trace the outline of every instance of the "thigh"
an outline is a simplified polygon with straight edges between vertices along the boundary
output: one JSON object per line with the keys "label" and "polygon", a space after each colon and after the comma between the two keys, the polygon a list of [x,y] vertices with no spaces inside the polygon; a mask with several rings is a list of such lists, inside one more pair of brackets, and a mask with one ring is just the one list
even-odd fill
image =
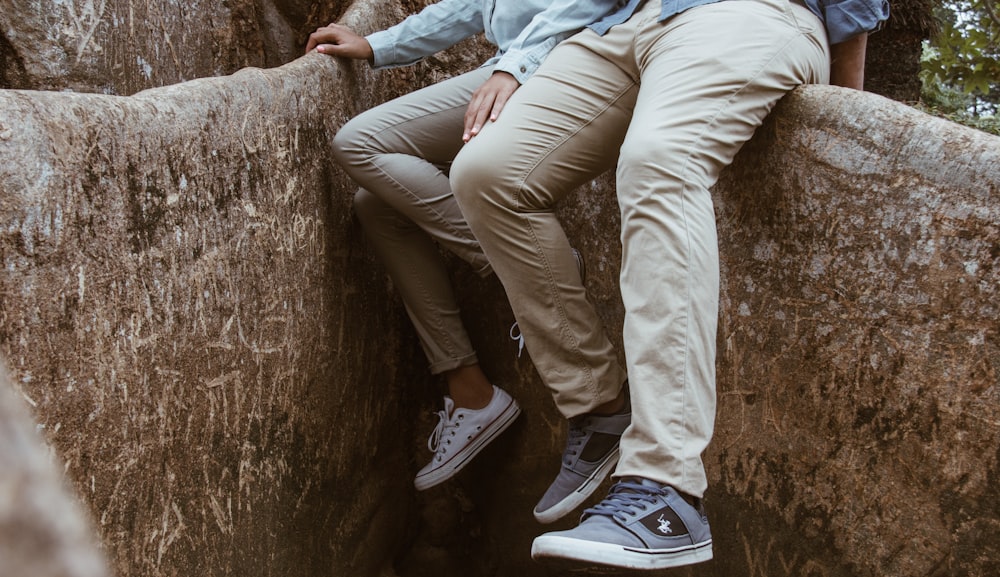
{"label": "thigh", "polygon": [[496,122],[489,125],[462,150],[458,161],[480,166],[492,166],[503,184],[502,189],[516,196],[514,203],[526,210],[545,210],[574,188],[613,167],[630,118],[637,88],[635,80],[615,63],[590,49],[589,43],[604,41],[588,29],[556,47],[535,74],[515,92]]}
{"label": "thigh", "polygon": [[807,11],[784,0],[748,0],[722,2],[696,7],[662,23],[652,22],[639,33],[636,57],[641,64],[641,88],[637,100],[633,124],[622,152],[622,162],[633,165],[646,163],[667,171],[663,177],[697,181],[693,184],[710,187],[781,97],[800,84],[824,81],[828,74],[828,51],[821,23]]}
{"label": "thigh", "polygon": [[403,154],[424,159],[434,164],[443,165],[450,163],[462,146],[463,119],[473,91],[489,78],[491,67],[483,67],[443,81],[396,98],[359,114],[341,128],[335,139],[335,149],[340,157],[367,158],[380,154]]}

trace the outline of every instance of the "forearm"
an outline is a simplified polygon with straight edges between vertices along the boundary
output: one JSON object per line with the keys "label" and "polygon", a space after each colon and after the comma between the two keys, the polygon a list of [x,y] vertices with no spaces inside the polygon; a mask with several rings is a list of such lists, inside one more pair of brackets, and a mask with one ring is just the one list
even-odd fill
{"label": "forearm", "polygon": [[464,39],[483,31],[483,19],[480,0],[442,0],[430,4],[418,13],[408,17],[401,22],[385,30],[365,36],[373,50],[373,65],[378,68],[409,65],[449,47]]}
{"label": "forearm", "polygon": [[863,33],[831,46],[831,72],[830,83],[834,85],[863,90],[864,80],[864,69],[868,33]]}

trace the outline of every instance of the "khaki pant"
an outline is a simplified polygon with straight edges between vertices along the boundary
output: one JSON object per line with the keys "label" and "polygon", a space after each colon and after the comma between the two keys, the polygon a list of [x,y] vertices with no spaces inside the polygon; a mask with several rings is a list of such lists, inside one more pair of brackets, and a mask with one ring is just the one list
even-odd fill
{"label": "khaki pant", "polygon": [[708,485],[701,457],[713,433],[715,410],[715,351],[718,309],[719,269],[714,211],[709,189],[780,98],[799,84],[828,82],[829,52],[821,22],[805,8],[784,0],[729,0],[697,7],[659,23],[660,2],[650,0],[626,22],[601,37],[587,29],[559,45],[532,78],[516,92],[498,120],[462,149],[452,166],[451,181],[461,208],[506,290],[530,355],[561,411],[568,417],[583,413],[617,394],[624,374],[576,275],[565,234],[554,214],[554,206],[566,194],[608,168],[617,165],[617,191],[621,214],[622,267],[620,281],[626,315],[623,333],[634,421],[623,437],[616,477],[641,476],[699,497]]}
{"label": "khaki pant", "polygon": [[386,268],[416,330],[433,374],[478,362],[462,321],[447,270],[436,243],[456,254],[484,276],[492,273],[489,263],[468,226],[452,194],[446,170],[462,146],[463,118],[472,93],[489,77],[491,69],[482,68],[411,93],[360,114],[339,130],[333,142],[336,158],[349,175],[362,187],[355,196],[355,211],[378,256]]}

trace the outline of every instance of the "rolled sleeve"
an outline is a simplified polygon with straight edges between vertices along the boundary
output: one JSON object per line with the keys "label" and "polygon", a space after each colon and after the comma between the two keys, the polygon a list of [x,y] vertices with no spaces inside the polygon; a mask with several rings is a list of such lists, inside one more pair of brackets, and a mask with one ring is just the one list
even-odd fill
{"label": "rolled sleeve", "polygon": [[845,0],[840,2],[832,2],[824,5],[824,19],[830,43],[835,44],[842,42],[860,34],[876,30],[882,22],[888,18],[890,9],[888,0]]}
{"label": "rolled sleeve", "polygon": [[480,0],[442,0],[434,4],[429,5],[420,12],[385,30],[365,36],[373,50],[373,68],[393,67],[409,65],[449,47],[464,39],[483,31],[483,21]]}

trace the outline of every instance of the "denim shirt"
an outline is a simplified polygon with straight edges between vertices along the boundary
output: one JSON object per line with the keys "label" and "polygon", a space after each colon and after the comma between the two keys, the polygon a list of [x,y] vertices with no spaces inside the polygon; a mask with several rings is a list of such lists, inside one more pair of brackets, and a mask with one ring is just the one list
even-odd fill
{"label": "denim shirt", "polygon": [[366,37],[374,52],[373,68],[382,68],[409,65],[481,32],[485,33],[486,39],[498,48],[497,54],[482,65],[494,65],[494,69],[510,73],[521,83],[531,76],[552,49],[561,41],[606,15],[620,3],[615,0],[440,0],[394,26]]}
{"label": "denim shirt", "polygon": [[[803,0],[803,4],[824,22],[830,44],[836,44],[862,33],[874,31],[889,15],[889,0]],[[589,27],[603,36],[612,26],[626,22],[638,8],[643,0],[629,0],[625,5]],[[661,21],[693,7],[725,0],[661,0],[662,4],[660,17]]]}
{"label": "denim shirt", "polygon": [[[508,72],[522,83],[529,78],[556,44],[586,26],[603,35],[612,27],[625,21],[636,11],[643,0],[440,0],[391,28],[366,36],[374,52],[373,67],[384,68],[409,65],[481,32],[485,32],[486,39],[499,48],[498,52],[482,66],[494,65],[496,70]],[[830,44],[836,44],[861,33],[875,30],[889,15],[889,0],[801,0],[804,4],[825,23]],[[661,21],[695,6],[726,0],[662,0]]]}

